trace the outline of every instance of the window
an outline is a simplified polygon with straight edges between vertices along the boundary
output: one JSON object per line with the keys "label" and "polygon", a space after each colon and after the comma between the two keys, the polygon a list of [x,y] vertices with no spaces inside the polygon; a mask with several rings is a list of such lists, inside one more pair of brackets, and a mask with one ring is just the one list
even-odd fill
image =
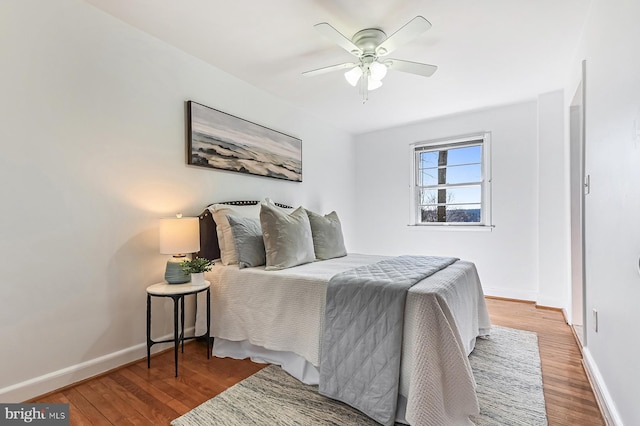
{"label": "window", "polygon": [[491,225],[490,216],[490,142],[489,133],[437,141],[412,144],[412,162],[413,166],[412,189],[412,223],[418,225],[466,225],[487,226]]}

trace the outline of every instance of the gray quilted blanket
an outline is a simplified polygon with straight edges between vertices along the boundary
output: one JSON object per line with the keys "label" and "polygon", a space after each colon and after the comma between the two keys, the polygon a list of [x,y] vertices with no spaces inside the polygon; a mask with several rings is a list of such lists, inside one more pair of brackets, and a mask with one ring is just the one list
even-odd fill
{"label": "gray quilted blanket", "polygon": [[402,256],[360,267],[335,275],[328,283],[325,316],[325,324],[320,363],[320,393],[351,405],[384,425],[393,425],[395,418],[399,382],[405,303],[408,289],[421,280],[456,262],[456,258],[413,256]]}

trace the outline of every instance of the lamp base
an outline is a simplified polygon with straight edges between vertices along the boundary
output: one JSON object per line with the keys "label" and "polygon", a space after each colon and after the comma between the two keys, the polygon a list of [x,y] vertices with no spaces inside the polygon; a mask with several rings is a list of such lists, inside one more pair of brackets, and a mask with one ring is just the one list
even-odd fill
{"label": "lamp base", "polygon": [[167,261],[165,273],[165,281],[170,284],[181,284],[186,283],[190,281],[190,275],[183,272],[180,264],[187,259],[183,256],[181,257],[173,257]]}

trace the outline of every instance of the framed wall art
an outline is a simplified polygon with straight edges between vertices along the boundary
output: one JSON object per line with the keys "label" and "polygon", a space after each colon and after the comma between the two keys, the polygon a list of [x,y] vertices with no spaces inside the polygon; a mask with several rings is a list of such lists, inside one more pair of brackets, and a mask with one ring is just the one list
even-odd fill
{"label": "framed wall art", "polygon": [[296,138],[203,105],[192,101],[187,101],[188,117],[188,136],[187,159],[188,164],[201,167],[226,170],[300,182],[302,181],[302,141]]}

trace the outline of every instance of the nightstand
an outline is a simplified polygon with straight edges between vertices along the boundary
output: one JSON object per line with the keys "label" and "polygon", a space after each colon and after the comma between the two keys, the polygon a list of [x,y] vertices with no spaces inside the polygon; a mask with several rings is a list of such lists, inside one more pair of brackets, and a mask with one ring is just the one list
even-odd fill
{"label": "nightstand", "polygon": [[[211,354],[210,341],[210,282],[205,280],[204,284],[194,285],[190,283],[180,284],[169,284],[166,282],[158,283],[147,287],[147,354],[148,368],[150,368],[150,351],[152,346],[157,343],[165,343],[174,342],[175,366],[175,376],[178,377],[178,349],[181,342],[182,344],[182,352],[184,352],[184,341],[202,337],[206,337],[207,347],[207,359],[209,359]],[[151,338],[151,296],[156,297],[168,297],[173,299],[174,305],[174,338],[160,341],[153,341]],[[185,296],[191,295],[195,295],[206,290],[206,318],[207,323],[206,334],[199,336],[184,337],[184,302]],[[178,304],[180,304],[180,334],[178,334]]]}

